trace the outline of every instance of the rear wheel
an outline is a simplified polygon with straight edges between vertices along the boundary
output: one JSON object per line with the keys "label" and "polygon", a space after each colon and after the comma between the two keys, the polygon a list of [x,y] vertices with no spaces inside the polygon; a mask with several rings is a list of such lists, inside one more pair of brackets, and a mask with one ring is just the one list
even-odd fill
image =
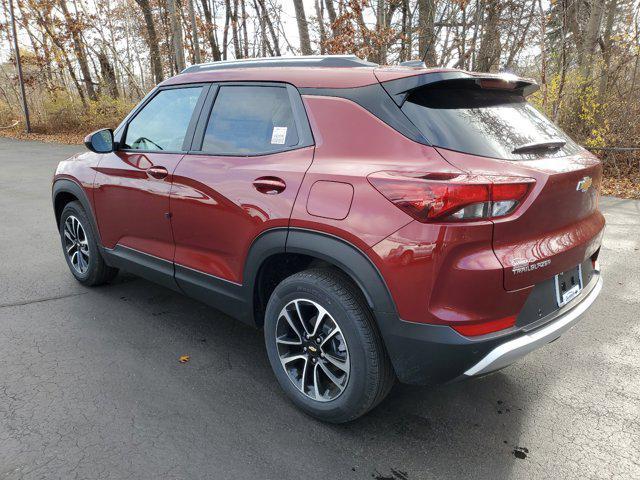
{"label": "rear wheel", "polygon": [[347,422],[361,416],[374,407],[387,395],[396,379],[371,313],[359,292],[342,272],[332,269],[311,269],[293,275],[277,285],[267,305],[264,333],[270,363],[281,386],[296,405],[309,414],[322,420],[337,423]]}
{"label": "rear wheel", "polygon": [[60,233],[64,256],[71,272],[80,283],[89,286],[99,285],[105,283],[114,278],[118,270],[107,265],[101,255],[93,232],[86,213],[79,202],[73,201],[64,206],[60,219]]}

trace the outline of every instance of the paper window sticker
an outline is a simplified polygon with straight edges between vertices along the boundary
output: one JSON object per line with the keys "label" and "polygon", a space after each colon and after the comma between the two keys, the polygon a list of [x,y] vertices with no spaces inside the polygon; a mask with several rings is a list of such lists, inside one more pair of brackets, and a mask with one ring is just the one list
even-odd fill
{"label": "paper window sticker", "polygon": [[287,127],[274,127],[272,132],[271,143],[272,144],[284,145],[286,140],[287,132]]}

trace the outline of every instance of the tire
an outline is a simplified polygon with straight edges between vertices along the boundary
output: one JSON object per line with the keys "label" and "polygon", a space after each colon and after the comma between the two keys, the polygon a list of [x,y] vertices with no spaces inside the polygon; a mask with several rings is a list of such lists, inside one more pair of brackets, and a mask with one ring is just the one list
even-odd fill
{"label": "tire", "polygon": [[[371,312],[359,291],[345,274],[336,269],[314,268],[297,273],[287,278],[276,287],[268,302],[265,317],[264,334],[269,360],[279,383],[287,395],[301,410],[320,420],[333,423],[344,423],[362,416],[384,399],[395,382],[395,375]],[[322,317],[322,321],[311,339],[306,339],[307,333],[312,333],[318,317]]]}
{"label": "tire", "polygon": [[81,204],[75,200],[65,205],[60,217],[60,234],[63,251],[69,269],[78,282],[86,286],[95,286],[103,284],[113,279],[117,275],[118,269],[107,266],[100,252],[94,231],[87,215]]}

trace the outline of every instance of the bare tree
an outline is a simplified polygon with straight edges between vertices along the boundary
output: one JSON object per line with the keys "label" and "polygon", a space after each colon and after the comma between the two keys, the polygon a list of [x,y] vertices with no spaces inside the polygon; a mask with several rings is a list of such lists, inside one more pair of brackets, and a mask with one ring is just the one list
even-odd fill
{"label": "bare tree", "polygon": [[191,25],[193,46],[194,50],[194,61],[196,64],[201,63],[201,58],[199,41],[198,30],[196,19],[195,10],[193,0],[186,0],[188,1],[190,21]]}
{"label": "bare tree", "polygon": [[98,59],[100,66],[102,79],[104,84],[106,87],[109,94],[112,98],[118,98],[119,96],[115,71],[113,66],[110,62],[107,56],[104,52],[98,52]]}
{"label": "bare tree", "polygon": [[293,0],[295,10],[298,29],[300,40],[300,50],[303,55],[311,55],[312,53],[311,45],[310,41],[308,24],[306,18],[303,2],[302,0]]}
{"label": "bare tree", "polygon": [[281,56],[281,53],[278,36],[268,11],[266,7],[265,0],[257,0],[259,6],[260,6],[262,17],[268,28],[272,41],[273,49],[276,56]]}
{"label": "bare tree", "polygon": [[244,39],[242,43],[243,47],[243,54],[245,58],[249,58],[249,42],[247,24],[247,16],[246,9],[245,0],[239,0],[240,4],[242,20],[241,24],[243,37]]}
{"label": "bare tree", "polygon": [[502,6],[500,0],[487,0],[485,8],[486,15],[483,15],[484,19],[483,25],[484,29],[474,68],[479,71],[490,71],[498,67],[501,51],[499,25]]}
{"label": "bare tree", "polygon": [[65,0],[59,0],[59,5],[63,13],[67,29],[71,35],[73,48],[75,54],[83,77],[83,81],[89,98],[96,101],[97,97],[89,67],[83,41],[80,34],[79,27],[79,23],[77,19],[73,19],[69,11]]}
{"label": "bare tree", "polygon": [[167,0],[167,7],[171,28],[171,35],[175,65],[178,72],[182,71],[185,67],[184,46],[182,32],[182,26],[176,8],[175,0]]}
{"label": "bare tree", "polygon": [[315,8],[318,25],[318,29],[320,38],[320,55],[325,54],[326,32],[324,20],[324,3],[320,0],[315,0],[314,4]]}
{"label": "bare tree", "polygon": [[147,35],[146,36],[147,43],[149,48],[151,65],[155,82],[158,83],[163,80],[163,73],[161,60],[158,43],[158,39],[149,0],[135,0],[142,11]]}
{"label": "bare tree", "polygon": [[419,38],[418,47],[420,56],[424,58],[425,64],[433,66],[436,64],[436,53],[434,24],[435,14],[435,0],[418,0],[418,5],[419,27],[418,26]]}
{"label": "bare tree", "polygon": [[204,14],[208,40],[212,51],[212,56],[214,61],[218,61],[221,60],[221,55],[216,32],[212,18],[212,12],[209,6],[208,0],[201,0],[201,2]]}
{"label": "bare tree", "polygon": [[242,52],[240,46],[239,40],[238,17],[238,0],[233,0],[233,10],[231,14],[232,40],[234,48],[234,54],[236,59],[242,58]]}

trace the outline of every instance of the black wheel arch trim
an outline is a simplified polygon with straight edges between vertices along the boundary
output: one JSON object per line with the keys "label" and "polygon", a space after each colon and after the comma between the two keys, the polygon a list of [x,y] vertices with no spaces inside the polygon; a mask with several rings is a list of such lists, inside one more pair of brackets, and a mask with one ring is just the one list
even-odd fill
{"label": "black wheel arch trim", "polygon": [[284,253],[292,253],[305,255],[325,261],[341,269],[355,282],[362,292],[368,304],[374,312],[396,313],[395,303],[381,274],[371,260],[361,249],[339,237],[320,231],[293,227],[291,228],[282,227],[268,230],[255,239],[250,248],[245,265],[243,276],[243,286],[246,290],[246,295],[253,295],[260,269],[271,256]]}
{"label": "black wheel arch trim", "polygon": [[365,299],[374,312],[395,313],[396,309],[392,297],[384,280],[378,269],[371,260],[361,249],[339,237],[322,232],[312,230],[292,228],[289,232],[286,247],[286,252],[304,254],[319,258],[339,268],[349,275],[363,293]]}
{"label": "black wheel arch trim", "polygon": [[64,194],[64,193],[72,195],[80,202],[90,220],[92,229],[97,241],[98,245],[102,245],[100,234],[95,213],[85,191],[77,182],[66,178],[64,179],[59,179],[54,182],[52,188],[52,202],[58,228],[60,227],[59,223],[60,219],[57,214],[56,209],[56,200],[60,194]]}

